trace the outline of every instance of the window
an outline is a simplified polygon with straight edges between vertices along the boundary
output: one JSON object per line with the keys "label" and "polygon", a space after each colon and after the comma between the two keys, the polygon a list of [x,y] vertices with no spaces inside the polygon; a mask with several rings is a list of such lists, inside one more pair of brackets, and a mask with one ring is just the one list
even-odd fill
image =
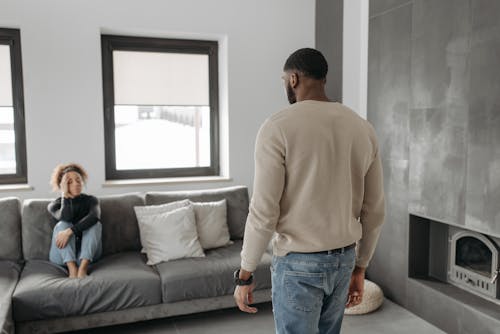
{"label": "window", "polygon": [[214,41],[206,41],[148,38],[102,35],[102,44],[106,175],[106,179],[151,178],[219,175],[218,113],[218,43]]}
{"label": "window", "polygon": [[0,184],[6,184],[25,183],[27,182],[25,129],[22,72],[20,37],[20,31],[16,29],[4,29],[0,28]]}

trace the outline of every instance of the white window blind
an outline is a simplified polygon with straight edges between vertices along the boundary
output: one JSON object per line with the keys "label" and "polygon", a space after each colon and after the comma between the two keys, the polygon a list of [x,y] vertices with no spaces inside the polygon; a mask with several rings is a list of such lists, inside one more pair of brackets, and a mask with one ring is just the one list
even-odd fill
{"label": "white window blind", "polygon": [[0,45],[0,107],[12,107],[13,104],[12,93],[11,64],[10,59],[10,47],[7,45]]}
{"label": "white window blind", "polygon": [[115,105],[145,105],[166,106],[170,105],[185,106],[209,106],[209,76],[208,55],[173,53],[122,51],[113,51],[113,58]]}

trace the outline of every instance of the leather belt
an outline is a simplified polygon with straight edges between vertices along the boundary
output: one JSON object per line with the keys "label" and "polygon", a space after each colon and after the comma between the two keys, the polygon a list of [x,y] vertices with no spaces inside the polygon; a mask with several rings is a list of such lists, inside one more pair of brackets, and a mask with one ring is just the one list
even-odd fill
{"label": "leather belt", "polygon": [[353,248],[356,246],[356,243],[354,243],[347,246],[335,249],[328,250],[316,252],[309,253],[312,254],[327,254],[340,253],[344,253],[344,252]]}

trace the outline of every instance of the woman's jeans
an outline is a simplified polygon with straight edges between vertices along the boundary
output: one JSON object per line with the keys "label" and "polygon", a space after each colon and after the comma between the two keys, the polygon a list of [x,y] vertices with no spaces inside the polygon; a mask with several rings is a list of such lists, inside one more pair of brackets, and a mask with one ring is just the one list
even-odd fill
{"label": "woman's jeans", "polygon": [[277,334],[289,334],[293,333],[302,334],[338,334],[340,331],[352,273],[355,265],[355,248],[317,253],[290,253],[283,257],[274,256],[271,269],[272,273],[272,299],[275,324]]}
{"label": "woman's jeans", "polygon": [[102,226],[100,222],[98,222],[86,230],[82,232],[81,245],[80,250],[77,255],[75,235],[71,236],[66,246],[61,249],[57,247],[55,242],[57,234],[62,231],[73,226],[72,224],[64,221],[60,221],[55,226],[53,232],[50,252],[49,253],[49,258],[51,262],[60,265],[64,265],[68,262],[75,261],[79,266],[82,259],[87,259],[91,262],[97,261],[100,257],[102,253],[102,244],[101,240],[102,230]]}

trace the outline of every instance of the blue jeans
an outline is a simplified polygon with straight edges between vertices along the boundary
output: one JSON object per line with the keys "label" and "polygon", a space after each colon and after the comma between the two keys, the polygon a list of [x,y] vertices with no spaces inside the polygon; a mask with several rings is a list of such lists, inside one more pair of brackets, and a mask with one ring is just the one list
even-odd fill
{"label": "blue jeans", "polygon": [[355,247],[344,251],[315,253],[290,253],[283,257],[274,256],[271,268],[272,274],[272,299],[275,324],[277,334],[314,334],[318,333],[325,334],[338,334],[340,331],[352,273],[355,265]]}
{"label": "blue jeans", "polygon": [[81,245],[81,249],[77,255],[75,235],[71,236],[66,246],[61,249],[57,247],[55,243],[57,234],[62,231],[73,226],[70,222],[60,221],[55,226],[53,232],[50,252],[49,253],[49,260],[54,263],[60,265],[64,265],[68,262],[75,261],[79,266],[82,259],[87,259],[91,262],[97,261],[100,257],[102,253],[102,244],[101,240],[102,230],[102,226],[100,222],[98,222],[86,230],[82,232]]}

